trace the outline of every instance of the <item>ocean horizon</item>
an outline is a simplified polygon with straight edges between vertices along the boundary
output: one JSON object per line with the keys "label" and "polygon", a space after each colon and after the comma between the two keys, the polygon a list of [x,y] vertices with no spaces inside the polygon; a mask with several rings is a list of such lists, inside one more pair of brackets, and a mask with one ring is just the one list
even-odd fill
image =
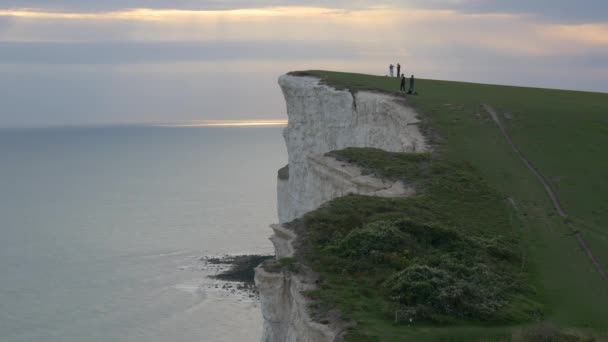
{"label": "ocean horizon", "polygon": [[200,258],[229,254],[273,254],[268,224],[276,222],[276,171],[286,164],[286,153],[281,134],[282,124],[274,123],[270,125],[127,125],[0,129],[0,214],[2,218],[0,246],[0,342],[53,341],[250,341],[260,339],[263,323],[257,299],[224,291],[219,281],[209,278],[214,272]]}

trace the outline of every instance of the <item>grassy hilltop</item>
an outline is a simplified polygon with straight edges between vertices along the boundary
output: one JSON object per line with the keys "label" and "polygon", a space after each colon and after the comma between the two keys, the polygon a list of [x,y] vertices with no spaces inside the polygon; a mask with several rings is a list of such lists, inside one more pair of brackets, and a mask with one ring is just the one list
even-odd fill
{"label": "grassy hilltop", "polygon": [[[418,79],[416,83],[417,96],[409,96],[406,101],[423,115],[423,127],[432,137],[436,152],[431,155],[392,153],[371,149],[349,149],[331,152],[334,157],[360,164],[363,169],[382,177],[405,180],[419,188],[419,195],[406,199],[384,199],[362,196],[349,196],[337,199],[292,225],[306,228],[302,260],[322,275],[320,289],[310,294],[316,300],[313,309],[320,320],[334,309],[357,323],[347,336],[347,341],[421,341],[530,340],[567,341],[608,339],[608,280],[603,279],[574,237],[580,231],[601,266],[608,268],[608,155],[604,150],[608,143],[608,94],[489,85]],[[400,86],[397,78],[321,71],[307,71],[335,88],[396,92]],[[488,104],[496,109],[517,146],[544,176],[557,194],[569,218],[565,219],[558,215],[542,185],[515,154],[481,104]]]}

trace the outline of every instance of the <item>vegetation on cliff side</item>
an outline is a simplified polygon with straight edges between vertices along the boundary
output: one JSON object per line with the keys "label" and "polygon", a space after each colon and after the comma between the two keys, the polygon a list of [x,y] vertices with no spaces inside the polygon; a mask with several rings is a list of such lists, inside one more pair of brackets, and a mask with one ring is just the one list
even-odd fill
{"label": "vegetation on cliff side", "polygon": [[359,323],[349,335],[349,340],[393,339],[410,326],[427,326],[434,323],[453,324],[476,322],[480,324],[526,322],[542,316],[542,307],[535,298],[537,294],[528,279],[526,256],[513,215],[504,197],[491,189],[471,166],[465,163],[456,163],[434,158],[427,154],[392,153],[374,149],[350,148],[329,153],[334,157],[361,165],[366,172],[412,184],[418,189],[418,194],[409,198],[382,198],[352,195],[334,200],[320,209],[306,215],[303,219],[306,262],[323,276],[319,290],[309,294],[316,300],[313,311],[320,317],[333,308],[338,308],[343,317]]}

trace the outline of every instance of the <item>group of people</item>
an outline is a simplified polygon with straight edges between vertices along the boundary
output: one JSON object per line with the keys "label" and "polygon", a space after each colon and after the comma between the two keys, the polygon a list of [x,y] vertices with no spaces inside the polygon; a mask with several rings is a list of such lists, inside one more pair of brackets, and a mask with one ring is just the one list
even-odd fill
{"label": "group of people", "polygon": [[[396,76],[401,78],[400,89],[400,91],[405,91],[406,79],[404,74],[401,74],[401,67],[399,63],[397,63],[396,70],[397,68],[397,72]],[[410,79],[409,80],[409,88],[407,92],[407,94],[416,94],[415,90],[414,89],[414,81],[415,83],[414,75],[411,75]],[[389,66],[390,77],[395,77],[394,74],[394,70],[395,66],[391,63]]]}

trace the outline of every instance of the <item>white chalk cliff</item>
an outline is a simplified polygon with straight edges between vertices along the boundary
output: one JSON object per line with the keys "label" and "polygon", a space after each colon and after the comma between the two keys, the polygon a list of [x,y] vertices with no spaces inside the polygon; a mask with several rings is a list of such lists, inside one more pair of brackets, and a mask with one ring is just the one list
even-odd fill
{"label": "white chalk cliff", "polygon": [[[380,93],[361,91],[354,93],[347,90],[337,90],[320,82],[316,77],[284,75],[278,79],[286,101],[289,122],[283,133],[288,151],[288,168],[280,172],[278,182],[278,225],[273,225],[274,234],[271,239],[274,245],[277,259],[293,256],[296,234],[283,225],[317,208],[329,200],[352,193],[389,197],[410,195],[415,191],[400,182],[390,182],[367,175],[362,175],[357,167],[326,156],[325,153],[350,147],[370,147],[397,152],[423,152],[428,150],[428,145],[417,125],[420,121],[416,112],[405,104],[403,99]],[[268,271],[261,266],[256,269],[256,284],[259,290],[264,321],[263,342],[337,341],[341,339],[341,328],[331,323],[323,324],[313,321],[308,314],[307,301],[301,292],[315,288],[314,279],[308,272]]]}

